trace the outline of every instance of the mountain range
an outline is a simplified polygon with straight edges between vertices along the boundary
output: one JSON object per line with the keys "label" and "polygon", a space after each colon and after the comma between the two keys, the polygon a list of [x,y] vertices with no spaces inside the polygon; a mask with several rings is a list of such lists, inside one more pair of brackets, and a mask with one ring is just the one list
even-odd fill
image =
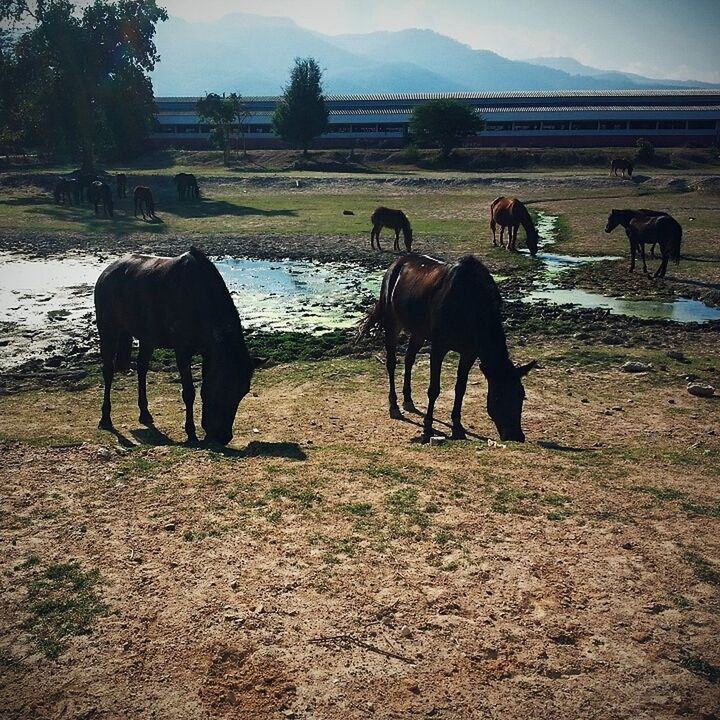
{"label": "mountain range", "polygon": [[488,50],[476,50],[458,41],[430,30],[410,29],[400,31],[330,36],[300,27],[288,18],[262,16],[248,13],[234,13],[212,22],[194,23],[175,17],[159,25],[155,41],[161,58],[152,75],[155,94],[159,96],[195,96],[210,92],[238,92],[244,96],[281,94],[288,81],[294,58],[313,56],[324,70],[323,85],[326,94],[336,94],[558,90],[602,90],[693,87],[716,88],[720,86],[691,81],[658,80],[626,73],[601,70],[584,65],[571,58],[536,58],[526,61],[510,60]]}

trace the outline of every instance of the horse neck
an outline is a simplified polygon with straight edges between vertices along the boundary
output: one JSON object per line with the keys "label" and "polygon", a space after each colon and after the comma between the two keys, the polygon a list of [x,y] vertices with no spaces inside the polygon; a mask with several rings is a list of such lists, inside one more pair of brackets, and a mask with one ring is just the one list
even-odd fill
{"label": "horse neck", "polygon": [[512,364],[507,346],[506,337],[499,317],[486,325],[482,330],[478,346],[478,355],[480,363],[486,373],[491,376],[505,373]]}
{"label": "horse neck", "polygon": [[527,209],[523,207],[519,211],[519,219],[520,223],[523,227],[527,234],[531,234],[535,232],[535,227],[531,217]]}
{"label": "horse neck", "polygon": [[620,218],[618,223],[627,229],[627,227],[630,222],[637,214],[634,210],[624,210],[616,212],[616,217]]}

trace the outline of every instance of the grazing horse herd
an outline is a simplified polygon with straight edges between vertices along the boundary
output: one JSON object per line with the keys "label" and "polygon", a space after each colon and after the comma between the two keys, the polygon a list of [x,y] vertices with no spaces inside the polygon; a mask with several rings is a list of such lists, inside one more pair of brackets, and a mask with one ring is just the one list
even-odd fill
{"label": "grazing horse herd", "polygon": [[[241,399],[249,392],[253,370],[264,362],[248,353],[238,312],[218,269],[199,249],[193,248],[176,258],[134,255],[115,261],[100,275],[95,288],[95,304],[104,382],[100,428],[112,430],[110,392],[115,371],[128,371],[133,337],[140,341],[137,361],[139,421],[149,426],[154,422],[147,405],[146,378],[154,348],[174,349],[186,411],[185,429],[189,443],[197,441],[193,410],[195,391],[190,366],[194,353],[202,355],[202,424],[207,440],[225,445],[231,440],[234,420]],[[430,380],[421,441],[428,442],[432,436],[434,405],[440,391],[441,365],[449,350],[460,354],[452,413],[452,439],[467,437],[460,413],[470,370],[477,360],[487,382],[487,411],[502,440],[524,442],[521,418],[525,393],[521,379],[536,365],[535,360],[517,367],[510,358],[500,313],[501,297],[495,281],[481,261],[469,254],[452,264],[412,252],[413,232],[405,212],[381,206],[372,213],[371,247],[381,250],[379,238],[383,226],[395,231],[394,249],[400,252],[399,239],[402,231],[406,251],[385,272],[378,300],[358,335],[358,339],[377,329],[383,331],[389,384],[389,414],[392,419],[402,418],[395,386],[396,353],[399,332],[410,335],[404,360],[403,410],[416,414],[411,391],[412,367],[423,344],[430,344]],[[666,212],[645,210],[611,210],[605,229],[607,233],[622,224],[631,246],[631,273],[640,254],[646,274],[645,245],[660,246],[662,261],[654,276],[664,278],[669,260],[679,261],[682,236],[680,224]],[[519,226],[525,229],[527,247],[532,257],[538,253],[540,237],[529,212],[518,198],[497,197],[490,205],[490,220],[494,246],[504,244],[504,234],[507,229],[507,249],[516,253]],[[62,178],[55,188],[56,203],[79,198],[86,186],[88,200],[112,213],[112,192],[102,179]],[[135,214],[140,210],[144,219],[156,217],[152,190],[139,184],[133,191]],[[179,201],[200,197],[196,178],[191,174],[179,173],[174,179]],[[118,197],[125,197],[127,178],[116,176]]]}

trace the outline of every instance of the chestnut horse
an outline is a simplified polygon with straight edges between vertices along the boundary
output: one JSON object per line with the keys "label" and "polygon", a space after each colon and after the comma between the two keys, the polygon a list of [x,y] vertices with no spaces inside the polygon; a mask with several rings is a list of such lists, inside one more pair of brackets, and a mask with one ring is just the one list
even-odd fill
{"label": "chestnut horse", "polygon": [[527,246],[532,256],[537,255],[539,236],[532,219],[524,204],[516,198],[508,198],[500,196],[491,203],[490,210],[490,227],[493,233],[493,244],[498,247],[496,235],[496,227],[500,225],[500,245],[504,246],[503,239],[504,231],[508,227],[508,236],[507,249],[513,252],[517,251],[516,247],[518,230],[521,224],[525,230]]}
{"label": "chestnut horse", "polygon": [[630,244],[631,256],[630,272],[634,271],[636,255],[639,254],[643,262],[644,273],[648,274],[645,255],[644,244],[660,244],[662,260],[653,277],[665,277],[668,261],[672,258],[678,265],[680,258],[680,252],[682,240],[682,227],[673,217],[667,214],[648,215],[643,211],[613,209],[609,215],[605,229],[605,233],[611,233],[619,224],[624,227]]}
{"label": "chestnut horse", "polygon": [[401,419],[395,387],[396,351],[398,334],[402,329],[410,334],[405,360],[403,392],[403,409],[416,413],[411,394],[411,372],[416,356],[426,339],[431,343],[428,405],[423,427],[422,441],[427,443],[432,434],[434,405],[440,391],[441,365],[448,350],[460,353],[452,415],[452,439],[464,439],[467,433],[461,422],[461,409],[470,370],[477,358],[488,383],[487,410],[503,440],[524,441],[525,437],[521,428],[521,414],[525,394],[521,380],[536,364],[535,360],[517,368],[510,359],[500,313],[501,299],[497,286],[486,267],[475,257],[466,255],[451,265],[424,255],[408,254],[398,258],[385,273],[379,299],[360,332],[358,337],[368,334],[374,327],[384,329],[387,369],[389,380],[389,412],[391,418]]}
{"label": "chestnut horse", "polygon": [[616,158],[611,161],[611,172],[617,177],[617,171],[621,169],[622,177],[624,177],[627,170],[628,177],[632,177],[632,175],[634,168],[633,163],[629,160],[621,158]]}
{"label": "chestnut horse", "polygon": [[381,206],[374,211],[371,217],[371,221],[373,225],[371,232],[371,247],[374,248],[377,243],[377,249],[381,250],[379,239],[380,233],[383,227],[392,228],[395,232],[394,250],[399,251],[399,235],[402,230],[404,242],[407,252],[411,251],[413,238],[411,225],[406,215],[402,211]]}
{"label": "chestnut horse", "polygon": [[153,194],[150,188],[146,186],[136,186],[133,193],[134,203],[134,215],[136,218],[139,210],[142,212],[142,216],[145,221],[147,212],[147,215],[151,220],[156,218]]}
{"label": "chestnut horse", "polygon": [[182,396],[186,409],[185,431],[190,442],[197,440],[193,414],[195,391],[191,370],[191,359],[196,352],[202,355],[202,423],[207,439],[226,444],[232,439],[232,429],[239,402],[248,393],[254,369],[263,363],[248,353],[237,310],[219,271],[201,251],[191,246],[189,252],[174,258],[134,255],[116,260],[103,271],[95,286],[95,304],[104,382],[104,397],[99,428],[112,430],[110,394],[114,371],[126,372],[129,368],[133,336],[140,341],[137,359],[139,422],[152,426],[153,419],[148,409],[145,377],[155,347],[174,349],[182,386]]}

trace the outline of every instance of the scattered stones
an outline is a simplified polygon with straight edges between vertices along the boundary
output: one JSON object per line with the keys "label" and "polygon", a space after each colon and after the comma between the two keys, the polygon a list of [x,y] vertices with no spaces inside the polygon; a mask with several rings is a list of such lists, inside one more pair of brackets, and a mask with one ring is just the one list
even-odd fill
{"label": "scattered stones", "polygon": [[704,397],[708,398],[713,396],[715,392],[715,388],[709,384],[695,383],[690,383],[687,387],[687,392],[692,395],[699,397]]}
{"label": "scattered stones", "polygon": [[400,632],[400,636],[404,638],[408,638],[412,637],[412,632],[408,626],[407,625],[403,625],[400,629],[399,634]]}
{"label": "scattered stones", "polygon": [[652,364],[635,361],[628,361],[623,364],[621,369],[625,372],[630,373],[637,373],[648,372],[652,370],[653,368]]}
{"label": "scattered stones", "polygon": [[170,521],[172,522],[167,522],[162,528],[166,531],[173,531],[177,528],[175,522]]}
{"label": "scattered stones", "polygon": [[113,453],[107,448],[103,447],[99,447],[96,453],[97,458],[103,460],[111,460]]}
{"label": "scattered stones", "polygon": [[430,445],[433,446],[438,446],[444,444],[445,440],[445,437],[441,436],[432,436],[430,439]]}
{"label": "scattered stones", "polygon": [[343,215],[347,215],[350,216],[354,215],[354,212],[351,210],[343,210]]}

